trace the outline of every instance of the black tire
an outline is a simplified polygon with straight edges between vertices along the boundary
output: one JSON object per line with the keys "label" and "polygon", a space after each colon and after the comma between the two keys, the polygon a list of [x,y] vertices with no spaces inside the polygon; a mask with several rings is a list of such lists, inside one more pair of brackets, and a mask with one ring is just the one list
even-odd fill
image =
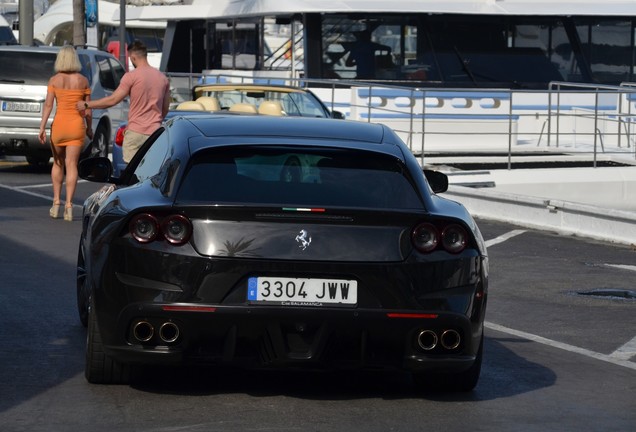
{"label": "black tire", "polygon": [[480,375],[483,356],[483,332],[476,358],[472,366],[465,371],[458,373],[419,372],[413,373],[413,378],[416,385],[426,390],[456,392],[470,392],[475,388],[478,382]]}
{"label": "black tire", "polygon": [[90,286],[87,277],[84,244],[83,237],[79,242],[76,274],[77,294],[77,304],[79,317],[81,322],[84,327],[87,327],[88,323],[88,319],[90,299]]}
{"label": "black tire", "polygon": [[29,165],[35,166],[38,167],[44,167],[49,165],[50,156],[40,156],[30,155],[25,157]]}
{"label": "black tire", "polygon": [[108,157],[109,149],[109,137],[108,130],[104,123],[100,123],[95,131],[93,139],[89,145],[84,151],[82,155],[82,159],[92,157]]}
{"label": "black tire", "polygon": [[89,307],[86,352],[85,377],[88,382],[98,384],[128,384],[131,380],[131,369],[130,365],[120,363],[104,353],[100,334],[95,314]]}

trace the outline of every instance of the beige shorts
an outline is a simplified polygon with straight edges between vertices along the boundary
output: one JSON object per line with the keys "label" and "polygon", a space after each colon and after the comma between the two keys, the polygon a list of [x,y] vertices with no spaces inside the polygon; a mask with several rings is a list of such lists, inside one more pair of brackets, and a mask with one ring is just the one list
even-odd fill
{"label": "beige shorts", "polygon": [[124,162],[129,163],[135,154],[148,138],[151,135],[146,135],[135,132],[128,129],[125,131],[122,149],[123,151],[123,158]]}

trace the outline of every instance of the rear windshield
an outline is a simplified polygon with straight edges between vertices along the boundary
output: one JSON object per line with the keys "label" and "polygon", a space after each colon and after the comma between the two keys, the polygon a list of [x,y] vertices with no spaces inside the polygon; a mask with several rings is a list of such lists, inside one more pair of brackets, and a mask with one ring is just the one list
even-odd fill
{"label": "rear windshield", "polygon": [[407,176],[403,163],[391,156],[370,152],[335,149],[311,149],[280,147],[244,147],[239,149],[224,149],[195,155],[181,185],[177,198],[179,202],[244,204],[258,204],[278,206],[309,207],[358,207],[378,209],[423,209],[422,201]]}
{"label": "rear windshield", "polygon": [[42,85],[46,86],[50,78],[54,73],[54,66],[56,58],[56,53],[43,53],[12,51],[0,51],[0,64],[2,64],[0,71],[0,83],[15,82],[30,85]]}

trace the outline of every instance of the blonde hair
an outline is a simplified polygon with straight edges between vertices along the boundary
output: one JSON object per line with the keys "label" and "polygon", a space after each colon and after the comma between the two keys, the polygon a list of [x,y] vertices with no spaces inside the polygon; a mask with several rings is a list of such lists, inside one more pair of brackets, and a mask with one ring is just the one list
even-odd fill
{"label": "blonde hair", "polygon": [[81,64],[78,56],[76,51],[73,46],[65,45],[59,50],[54,67],[55,72],[77,72],[81,71]]}

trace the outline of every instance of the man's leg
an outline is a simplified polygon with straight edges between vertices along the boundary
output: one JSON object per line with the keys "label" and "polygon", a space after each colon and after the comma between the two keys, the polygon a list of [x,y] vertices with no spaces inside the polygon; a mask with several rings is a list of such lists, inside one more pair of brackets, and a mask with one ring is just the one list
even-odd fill
{"label": "man's leg", "polygon": [[150,136],[142,134],[127,129],[125,132],[122,148],[123,154],[123,158],[124,162],[129,163],[137,152],[147,139]]}

